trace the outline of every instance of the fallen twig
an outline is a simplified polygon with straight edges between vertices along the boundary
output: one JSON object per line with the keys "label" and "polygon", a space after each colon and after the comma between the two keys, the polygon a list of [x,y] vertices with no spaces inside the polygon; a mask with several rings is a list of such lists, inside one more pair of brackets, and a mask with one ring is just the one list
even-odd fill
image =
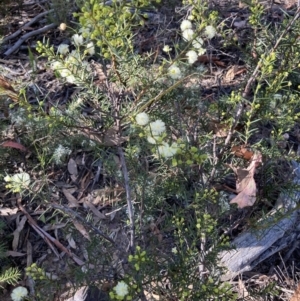
{"label": "fallen twig", "polygon": [[25,41],[29,38],[33,36],[35,36],[45,32],[49,30],[54,29],[57,25],[54,23],[51,24],[46,26],[45,26],[37,30],[31,32],[24,35],[9,49],[3,54],[6,56],[7,56],[13,53],[17,50],[19,49],[19,48],[23,43]]}
{"label": "fallen twig", "polygon": [[54,9],[51,9],[51,10],[44,12],[41,13],[36,16],[30,21],[22,26],[22,27],[12,34],[3,38],[2,42],[1,43],[3,44],[12,39],[16,37],[22,33],[24,29],[25,28],[30,26],[36,22],[44,16],[50,13],[54,12]]}

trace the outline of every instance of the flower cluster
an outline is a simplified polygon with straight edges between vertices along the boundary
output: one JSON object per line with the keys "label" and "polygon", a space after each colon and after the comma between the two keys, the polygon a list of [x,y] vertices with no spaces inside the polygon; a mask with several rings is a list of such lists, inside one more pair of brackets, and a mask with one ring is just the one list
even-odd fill
{"label": "flower cluster", "polygon": [[12,291],[11,296],[12,300],[15,301],[20,301],[24,299],[24,296],[25,298],[28,294],[28,290],[24,287],[20,286],[16,288]]}
{"label": "flower cluster", "polygon": [[[192,22],[189,20],[183,20],[180,26],[182,32],[182,36],[184,40],[188,42],[192,40],[192,45],[194,48],[194,50],[187,51],[186,55],[188,59],[189,64],[192,64],[196,62],[198,58],[198,55],[203,55],[206,51],[203,47],[204,42],[202,38],[198,37],[195,37],[195,31],[194,33]],[[208,39],[212,39],[216,34],[216,29],[212,26],[210,25],[205,28],[204,32],[204,36]]]}
{"label": "flower cluster", "polygon": [[24,172],[15,174],[12,176],[7,175],[4,179],[4,181],[8,183],[5,187],[10,189],[15,193],[20,192],[25,189],[28,189],[30,182],[30,176],[28,173]]}
{"label": "flower cluster", "polygon": [[173,79],[177,79],[181,78],[181,71],[178,66],[174,65],[173,65],[169,67],[168,71],[168,75]]}
{"label": "flower cluster", "polygon": [[128,285],[127,283],[123,281],[119,281],[117,284],[109,294],[111,299],[124,300],[126,296],[126,300],[131,300],[131,296],[128,296],[129,292]]}
{"label": "flower cluster", "polygon": [[85,55],[95,55],[95,47],[93,42],[88,42],[85,46],[84,55],[80,54],[79,48],[83,46],[85,43],[83,34],[74,34],[72,37],[72,43],[77,49],[70,52],[69,45],[63,43],[59,45],[57,49],[57,53],[62,60],[58,60],[52,61],[51,65],[51,69],[55,71],[60,77],[64,78],[69,83],[74,84],[78,84],[84,80],[86,76],[86,74],[92,72],[88,61],[84,60]]}
{"label": "flower cluster", "polygon": [[138,114],[137,114],[135,119],[137,124],[141,126],[145,126],[144,130],[147,135],[147,141],[151,144],[157,145],[157,151],[159,155],[165,158],[169,158],[174,156],[177,152],[178,150],[178,146],[176,143],[172,143],[172,146],[167,143],[163,141],[163,135],[166,131],[166,127],[165,123],[161,120],[159,119],[155,121],[149,123],[150,119],[147,113],[143,112]]}

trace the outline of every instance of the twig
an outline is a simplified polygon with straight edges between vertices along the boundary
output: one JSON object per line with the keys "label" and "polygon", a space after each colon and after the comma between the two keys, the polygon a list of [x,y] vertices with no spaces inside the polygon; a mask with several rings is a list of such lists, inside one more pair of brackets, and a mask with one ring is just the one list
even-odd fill
{"label": "twig", "polygon": [[26,210],[23,206],[21,202],[21,198],[18,198],[17,201],[18,206],[22,212],[27,216],[28,222],[31,226],[45,241],[57,256],[60,258],[60,257],[53,245],[53,244],[64,252],[69,256],[74,259],[77,263],[82,264],[84,263],[80,260],[78,262],[78,259],[64,246],[56,239],[54,238],[49,234],[38,226],[36,222]]}
{"label": "twig", "polygon": [[57,204],[53,204],[53,203],[49,205],[54,208],[62,211],[69,216],[74,219],[78,219],[82,221],[85,225],[86,224],[102,237],[110,242],[114,245],[116,244],[115,241],[101,231],[93,225],[87,221],[73,210]]}
{"label": "twig", "polygon": [[134,248],[135,227],[134,220],[133,208],[132,204],[130,187],[129,183],[129,179],[127,167],[126,165],[124,153],[122,147],[119,146],[118,148],[118,152],[120,157],[124,179],[125,184],[126,196],[127,204],[128,208],[128,212],[130,223],[131,233],[130,246],[131,252],[133,252]]}
{"label": "twig", "polygon": [[12,34],[3,38],[2,43],[3,44],[12,39],[16,37],[22,33],[24,28],[31,26],[33,24],[39,20],[39,19],[48,14],[54,12],[54,9],[51,9],[51,10],[44,12],[43,12],[39,14],[30,21],[22,26],[22,27]]}
{"label": "twig", "polygon": [[4,53],[5,56],[7,56],[11,54],[17,50],[22,45],[24,41],[33,36],[35,36],[45,32],[56,27],[57,25],[54,23],[51,24],[46,26],[45,26],[39,29],[26,34],[19,39],[13,46]]}

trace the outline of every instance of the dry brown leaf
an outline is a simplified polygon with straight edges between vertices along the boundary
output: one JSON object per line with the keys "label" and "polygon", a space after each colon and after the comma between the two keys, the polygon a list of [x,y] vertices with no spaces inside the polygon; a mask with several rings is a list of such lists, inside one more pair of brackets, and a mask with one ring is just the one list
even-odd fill
{"label": "dry brown leaf", "polygon": [[246,288],[243,281],[239,278],[238,283],[238,294],[239,298],[244,299],[244,298],[249,296],[249,293]]}
{"label": "dry brown leaf", "polygon": [[210,121],[209,122],[209,127],[212,132],[218,137],[222,138],[223,137],[227,137],[229,130],[229,126],[223,123],[218,122],[213,120],[212,120]]}
{"label": "dry brown leaf", "polygon": [[28,151],[26,147],[25,147],[19,143],[14,141],[9,141],[11,140],[7,141],[6,141],[2,143],[1,144],[2,147],[5,147],[18,149],[22,151],[26,152]]}
{"label": "dry brown leaf", "polygon": [[249,206],[253,206],[256,200],[256,184],[254,179],[254,175],[256,167],[262,162],[262,157],[261,153],[257,152],[253,156],[252,160],[247,169],[232,167],[234,166],[230,166],[235,172],[237,177],[236,190],[238,194],[237,196],[233,198],[230,202],[231,204],[236,203],[240,209]]}
{"label": "dry brown leaf", "polygon": [[83,204],[85,208],[89,208],[95,215],[97,217],[101,219],[106,219],[106,216],[97,209],[87,198],[84,198],[83,203]]}
{"label": "dry brown leaf", "polygon": [[231,66],[230,68],[227,72],[224,78],[225,81],[232,81],[237,73],[238,71],[238,66],[236,65]]}
{"label": "dry brown leaf", "polygon": [[6,95],[10,97],[14,102],[18,102],[19,97],[18,96],[18,95],[12,86],[9,81],[2,76],[0,76],[0,95]]}
{"label": "dry brown leaf", "polygon": [[74,159],[71,158],[68,163],[68,171],[70,174],[75,176],[76,178],[78,174],[78,172],[77,165]]}
{"label": "dry brown leaf", "polygon": [[77,200],[67,189],[63,188],[62,191],[65,196],[67,199],[69,203],[69,205],[68,203],[69,207],[78,207],[79,205]]}
{"label": "dry brown leaf", "polygon": [[157,238],[160,243],[163,239],[163,237],[157,225],[153,222],[151,222],[150,227],[150,229],[152,232]]}
{"label": "dry brown leaf", "polygon": [[246,160],[251,160],[254,154],[255,153],[248,149],[246,145],[241,145],[243,146],[233,146],[231,149],[235,156],[240,157]]}
{"label": "dry brown leaf", "polygon": [[67,240],[71,248],[76,249],[76,247],[77,249],[76,244],[71,234],[70,233],[66,235]]}
{"label": "dry brown leaf", "polygon": [[0,208],[0,216],[8,216],[16,214],[18,210],[18,208],[12,208],[14,209],[8,208],[2,207],[4,208]]}
{"label": "dry brown leaf", "polygon": [[290,300],[291,301],[300,301],[300,283],[299,283],[294,293],[294,294]]}
{"label": "dry brown leaf", "polygon": [[18,246],[20,233],[24,227],[25,224],[27,220],[27,217],[24,215],[21,220],[22,221],[17,221],[17,227],[15,231],[13,233],[14,238],[13,239],[12,247],[13,251],[16,251]]}
{"label": "dry brown leaf", "polygon": [[236,28],[243,28],[247,25],[247,21],[245,20],[240,20],[242,21],[237,21],[233,23],[233,26]]}
{"label": "dry brown leaf", "polygon": [[74,220],[73,219],[73,223],[76,228],[84,237],[90,241],[91,241],[90,237],[88,232],[82,224]]}
{"label": "dry brown leaf", "polygon": [[6,254],[7,256],[18,257],[25,256],[26,254],[27,253],[23,253],[15,251],[7,251]]}

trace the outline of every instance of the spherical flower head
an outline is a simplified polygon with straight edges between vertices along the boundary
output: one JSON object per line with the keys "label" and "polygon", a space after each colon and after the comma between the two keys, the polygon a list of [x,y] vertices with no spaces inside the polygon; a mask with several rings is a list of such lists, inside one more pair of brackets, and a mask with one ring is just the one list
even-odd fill
{"label": "spherical flower head", "polygon": [[198,51],[198,55],[200,56],[204,54],[205,54],[206,50],[207,49],[201,48],[199,48]]}
{"label": "spherical flower head", "polygon": [[27,189],[30,183],[30,175],[27,173],[23,172],[21,173],[17,173],[10,177],[9,176],[5,177],[5,178],[9,184],[7,185],[6,186],[6,187],[11,189],[13,193],[14,192],[20,192],[25,189]]}
{"label": "spherical flower head", "polygon": [[136,119],[137,124],[143,126],[148,124],[149,122],[149,117],[147,113],[143,112],[138,114],[137,114],[135,119]]}
{"label": "spherical flower head", "polygon": [[71,75],[71,71],[68,69],[64,68],[59,70],[58,70],[61,77],[65,78]]}
{"label": "spherical flower head", "polygon": [[150,129],[150,134],[151,132],[152,136],[158,136],[164,132],[166,131],[165,123],[161,120],[157,120],[155,121],[150,123],[149,125]]}
{"label": "spherical flower head", "polygon": [[80,54],[77,50],[73,50],[68,56],[65,61],[66,64],[69,65],[74,65],[79,64],[80,61],[81,63],[81,59]]}
{"label": "spherical flower head", "polygon": [[59,27],[59,28],[61,31],[65,31],[67,27],[68,26],[64,23],[61,23]]}
{"label": "spherical flower head", "polygon": [[158,142],[159,136],[149,136],[148,135],[147,140],[150,144],[158,144],[159,140]]}
{"label": "spherical flower head", "polygon": [[211,38],[215,37],[216,33],[216,29],[212,26],[210,25],[205,28],[205,33],[204,31],[205,36],[209,39],[213,39]]}
{"label": "spherical flower head", "polygon": [[73,42],[73,43],[75,46],[79,46],[83,44],[83,36],[78,34],[76,34],[72,36]]}
{"label": "spherical flower head", "polygon": [[199,38],[194,39],[192,43],[193,47],[197,49],[199,49],[203,47],[204,42],[202,38],[198,37]]}
{"label": "spherical flower head", "polygon": [[51,69],[55,71],[56,70],[62,69],[63,68],[63,64],[62,63],[58,61],[55,61],[51,63]]}
{"label": "spherical flower head", "polygon": [[87,48],[86,51],[88,54],[93,55],[95,54],[95,49],[94,44],[93,42],[89,42],[86,47]]}
{"label": "spherical flower head", "polygon": [[170,45],[166,45],[163,47],[163,51],[167,53],[171,51],[173,49],[168,46]]}
{"label": "spherical flower head", "polygon": [[170,146],[169,144],[164,142],[163,144],[158,147],[158,151],[161,156],[167,158],[173,157],[177,152],[178,151],[178,147],[176,143],[174,143]]}
{"label": "spherical flower head", "polygon": [[117,285],[114,288],[115,291],[117,296],[120,297],[125,297],[128,293],[128,285],[123,281],[119,281]]}
{"label": "spherical flower head", "polygon": [[22,299],[28,295],[28,291],[25,287],[21,287],[21,286],[16,288],[12,291],[11,296],[12,300],[15,301],[19,301],[24,300]]}
{"label": "spherical flower head", "polygon": [[190,64],[192,64],[197,61],[198,57],[198,54],[193,50],[191,50],[187,52],[186,55],[188,58],[189,65]]}
{"label": "spherical flower head", "polygon": [[183,20],[181,23],[180,27],[182,31],[182,32],[188,29],[192,29],[192,23],[188,20]]}
{"label": "spherical flower head", "polygon": [[169,76],[173,79],[177,79],[181,78],[181,72],[179,68],[180,67],[175,66],[177,65],[172,65],[172,66],[168,68],[168,72]]}
{"label": "spherical flower head", "polygon": [[12,179],[8,174],[4,179],[5,182],[9,182],[13,180]]}
{"label": "spherical flower head", "polygon": [[65,44],[60,44],[58,47],[57,52],[63,55],[67,54],[69,51],[69,45]]}
{"label": "spherical flower head", "polygon": [[178,252],[176,247],[173,247],[171,251],[172,251],[173,254],[177,254]]}
{"label": "spherical flower head", "polygon": [[187,29],[183,31],[182,34],[183,38],[185,41],[189,41],[193,39],[194,31],[191,29]]}

